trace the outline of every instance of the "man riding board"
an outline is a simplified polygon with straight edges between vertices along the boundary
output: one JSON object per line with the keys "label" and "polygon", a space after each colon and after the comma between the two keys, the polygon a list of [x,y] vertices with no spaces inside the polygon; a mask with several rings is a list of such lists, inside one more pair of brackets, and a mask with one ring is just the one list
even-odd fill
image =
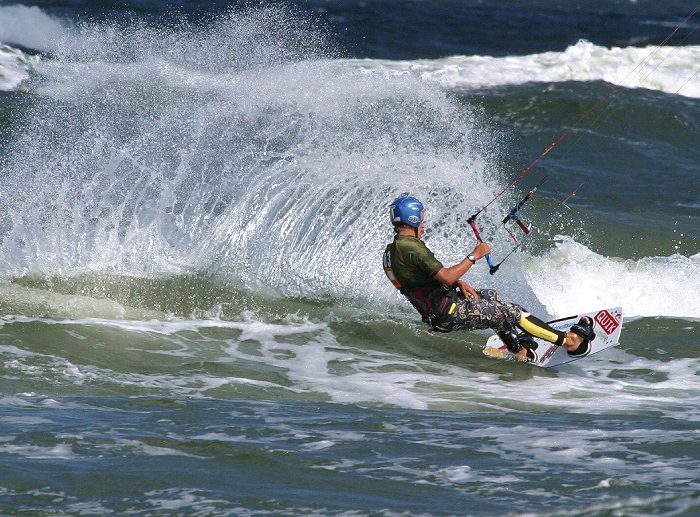
{"label": "man riding board", "polygon": [[[537,346],[531,336],[565,347],[570,355],[585,355],[590,349],[590,342],[595,338],[590,317],[584,317],[566,333],[554,329],[516,304],[503,302],[495,290],[485,289],[477,291],[461,279],[479,259],[490,253],[491,249],[487,243],[479,242],[468,256],[452,267],[445,267],[426,246],[422,239],[424,229],[425,211],[423,204],[413,196],[400,196],[390,206],[390,215],[395,233],[394,241],[387,246],[383,258],[384,270],[392,284],[408,299],[421,315],[424,322],[429,323],[434,330],[441,332],[463,330],[494,329],[511,353],[523,362],[533,357],[530,349]],[[516,336],[516,329],[522,332]]]}

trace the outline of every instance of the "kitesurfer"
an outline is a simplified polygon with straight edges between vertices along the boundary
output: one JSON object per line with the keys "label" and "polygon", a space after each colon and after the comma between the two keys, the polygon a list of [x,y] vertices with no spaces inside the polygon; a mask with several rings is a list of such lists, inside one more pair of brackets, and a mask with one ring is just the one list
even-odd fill
{"label": "kitesurfer", "polygon": [[423,205],[416,197],[404,195],[393,201],[389,208],[395,235],[393,242],[387,245],[383,259],[384,270],[392,284],[405,296],[435,331],[446,332],[461,330],[494,329],[511,352],[524,362],[533,356],[529,349],[537,347],[531,335],[565,347],[570,355],[585,355],[590,349],[590,342],[595,338],[590,317],[584,317],[567,332],[557,331],[516,304],[503,302],[496,291],[492,289],[475,290],[461,278],[477,261],[491,252],[490,245],[479,241],[472,251],[460,262],[450,267],[445,267],[422,240],[426,212]]}

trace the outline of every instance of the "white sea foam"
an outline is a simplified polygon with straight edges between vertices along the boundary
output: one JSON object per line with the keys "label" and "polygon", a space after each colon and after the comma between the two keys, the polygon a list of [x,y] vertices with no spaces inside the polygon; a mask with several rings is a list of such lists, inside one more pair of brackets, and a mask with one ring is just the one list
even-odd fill
{"label": "white sea foam", "polygon": [[114,440],[112,443],[102,446],[102,448],[112,450],[119,448],[132,453],[148,456],[180,456],[194,458],[202,458],[199,456],[184,452],[175,448],[169,447],[164,447],[151,445],[140,440],[122,438]]}
{"label": "white sea foam", "polygon": [[[428,399],[412,390],[416,383],[430,376],[418,372],[414,361],[378,352],[364,351],[360,353],[356,349],[339,344],[331,330],[327,328],[306,340],[302,346],[270,334],[266,336],[257,333],[257,346],[253,349],[241,346],[243,340],[232,342],[227,350],[229,357],[236,361],[255,361],[284,371],[293,384],[292,390],[302,394],[320,393],[337,402],[358,403],[370,401],[415,408],[426,408]],[[404,370],[414,370],[408,373]]]}
{"label": "white sea foam", "polygon": [[526,276],[531,288],[550,313],[558,318],[603,307],[622,306],[626,317],[650,317],[654,316],[700,318],[700,253],[689,257],[678,255],[625,260],[606,257],[596,253],[569,237],[557,236],[554,248],[542,256],[525,258]]}
{"label": "white sea foam", "polygon": [[[255,318],[251,313],[244,313],[244,321],[234,321],[215,319],[205,319],[189,320],[174,318],[169,319],[131,320],[92,318],[66,319],[52,319],[18,315],[6,315],[0,319],[0,326],[5,324],[41,322],[50,325],[83,326],[100,326],[117,328],[126,332],[149,333],[168,335],[186,331],[199,331],[205,329],[216,328],[233,329],[242,331],[240,339],[242,340],[273,336],[286,336],[309,332],[314,332],[327,328],[326,323],[316,323],[291,316],[283,323],[267,323]],[[80,340],[86,339],[75,331],[72,336]],[[20,353],[17,348],[15,353]]]}
{"label": "white sea foam", "polygon": [[[601,430],[584,422],[578,427],[559,428],[554,422],[543,426],[526,424],[514,425],[482,425],[475,429],[470,427],[443,429],[439,426],[422,433],[416,429],[402,429],[412,440],[430,434],[431,447],[446,447],[453,443],[473,445],[480,453],[495,457],[497,461],[518,465],[506,473],[481,468],[478,460],[471,465],[459,463],[441,468],[429,468],[414,459],[396,457],[390,464],[368,462],[361,465],[347,460],[342,460],[317,467],[331,470],[361,472],[368,475],[380,470],[391,470],[396,479],[410,479],[422,484],[454,487],[458,485],[488,484],[493,491],[511,491],[514,484],[525,483],[531,470],[546,468],[548,473],[564,477],[586,464],[592,485],[609,485],[613,475],[615,481],[622,477],[628,482],[672,484],[687,482],[697,468],[694,461],[687,456],[670,456],[656,452],[659,444],[695,443],[695,433],[693,429],[675,431],[638,428],[629,429]],[[540,497],[550,494],[538,486],[537,493]],[[472,457],[461,452],[456,455],[463,461]],[[649,468],[638,469],[641,462]]]}
{"label": "white sea foam", "polygon": [[62,24],[37,7],[29,7],[22,5],[13,5],[9,6],[0,6],[0,91],[9,91],[17,89],[21,83],[29,78],[32,71],[40,64],[41,60],[38,56],[28,54],[11,45],[17,45],[39,51],[50,51],[65,35],[65,30]]}
{"label": "white sea foam", "polygon": [[530,55],[497,57],[489,56],[453,56],[440,59],[404,61],[365,59],[346,60],[348,65],[368,73],[380,73],[404,75],[412,74],[429,81],[435,81],[448,88],[484,88],[533,82],[603,81],[629,88],[643,88],[691,97],[700,98],[700,76],[697,72],[697,64],[700,60],[700,46],[672,47],[603,47],[583,40],[561,52],[553,51]]}
{"label": "white sea foam", "polygon": [[32,7],[21,5],[10,5],[8,6],[0,6],[0,43],[16,44],[28,48],[40,51],[52,51],[66,35],[66,28],[64,24],[55,18],[50,16],[38,7]]}
{"label": "white sea foam", "polygon": [[[227,501],[207,497],[201,494],[201,490],[173,488],[159,490],[146,492],[148,509],[157,513],[176,513],[183,514],[187,513],[194,514],[210,514],[223,513],[217,511],[221,503],[227,504]],[[227,512],[222,512],[233,515],[248,515],[253,513],[246,508],[237,508]]]}
{"label": "white sea foam", "polygon": [[[71,321],[18,317],[6,319],[6,325],[42,322],[52,325],[73,325],[114,327],[129,333],[151,333],[171,337],[155,350],[138,345],[140,340],[132,338],[133,344],[121,351],[141,355],[155,353],[172,357],[167,360],[178,362],[178,358],[198,357],[230,366],[228,376],[196,372],[181,372],[177,375],[158,371],[144,372],[122,371],[115,366],[111,369],[92,365],[89,357],[85,356],[85,364],[74,365],[62,357],[26,351],[8,346],[0,346],[0,358],[8,371],[34,379],[60,376],[63,381],[77,386],[97,382],[127,389],[137,389],[142,393],[175,393],[191,396],[208,396],[215,390],[230,390],[240,386],[260,391],[280,390],[294,393],[301,397],[311,396],[346,403],[375,403],[422,409],[428,408],[435,395],[418,388],[421,383],[444,384],[443,372],[426,373],[431,368],[431,363],[387,353],[362,350],[340,344],[328,324],[291,320],[286,323],[271,324],[252,317],[239,322],[203,321],[142,322],[89,319]],[[241,334],[231,334],[226,341],[212,340],[197,334],[209,328],[238,330]],[[261,371],[267,372],[265,381],[254,379]],[[184,331],[193,332],[188,337],[172,335]],[[349,438],[347,436],[328,436],[328,440]],[[172,343],[178,346],[174,353],[170,350]]]}
{"label": "white sea foam", "polygon": [[0,44],[0,91],[8,91],[17,89],[23,81],[29,78],[32,70],[39,64],[40,60],[39,56],[32,56],[10,46]]}
{"label": "white sea foam", "polygon": [[11,424],[18,425],[26,426],[43,425],[56,423],[52,420],[40,417],[26,416],[4,416],[0,417],[0,421]]}
{"label": "white sea foam", "polygon": [[44,446],[29,444],[0,443],[0,453],[21,456],[30,459],[63,459],[68,460],[76,458],[76,454],[73,451],[71,446],[67,444],[58,444],[54,446]]}
{"label": "white sea foam", "polygon": [[[546,464],[556,468],[566,469],[573,465],[579,465],[584,461],[592,471],[605,475],[612,467],[619,476],[623,473],[631,480],[642,483],[662,480],[682,480],[687,478],[687,458],[672,458],[634,450],[638,445],[652,452],[657,444],[680,442],[684,441],[693,442],[695,433],[691,431],[656,431],[652,429],[615,430],[616,441],[609,440],[606,432],[585,426],[577,430],[567,429],[561,430],[520,425],[514,428],[494,427],[486,427],[479,431],[479,438],[487,437],[499,445],[492,450],[504,458],[519,457],[522,463]],[[652,468],[641,470],[637,468],[640,460],[644,460]],[[515,433],[521,440],[512,440]],[[523,447],[522,443],[527,443],[528,447]]]}
{"label": "white sea foam", "polygon": [[[246,396],[267,398],[281,396],[304,400],[327,400],[344,404],[383,405],[416,409],[444,409],[462,411],[521,411],[539,407],[555,411],[588,414],[609,414],[652,411],[686,422],[699,421],[700,385],[697,375],[700,362],[693,355],[665,361],[634,355],[635,350],[646,345],[640,341],[628,352],[626,343],[567,369],[562,375],[520,366],[523,376],[504,383],[502,376],[508,365],[494,362],[487,368],[477,346],[446,362],[418,358],[407,352],[351,346],[341,328],[321,323],[291,321],[272,324],[252,317],[222,326],[216,322],[180,321],[169,327],[156,322],[133,323],[85,320],[71,324],[85,326],[89,341],[80,341],[80,356],[59,351],[35,352],[7,345],[0,347],[0,363],[10,378],[27,379],[42,389],[42,382],[58,383],[81,390],[109,386],[112,391],[146,396],[173,395],[193,397]],[[313,447],[329,447],[344,441],[362,439],[361,435],[329,433],[315,438]],[[94,325],[118,328],[130,334],[113,345],[105,344],[102,333],[95,334]],[[557,462],[578,458],[586,451],[570,448],[552,452]],[[472,333],[441,337],[467,343]],[[654,377],[635,374],[644,371],[654,372]],[[442,347],[441,341],[424,346]],[[152,353],[160,354],[155,362],[150,359]],[[197,363],[214,367],[193,368]],[[206,330],[208,326],[216,330],[215,336]],[[69,342],[64,342],[67,351],[72,349]],[[59,339],[66,339],[58,330]]]}

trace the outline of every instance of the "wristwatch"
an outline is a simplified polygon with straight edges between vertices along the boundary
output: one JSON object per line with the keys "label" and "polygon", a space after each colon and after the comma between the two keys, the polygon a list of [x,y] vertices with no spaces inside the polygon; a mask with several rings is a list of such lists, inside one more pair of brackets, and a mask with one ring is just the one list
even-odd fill
{"label": "wristwatch", "polygon": [[477,259],[476,258],[474,255],[468,255],[467,258],[468,259],[473,263],[471,264],[476,264]]}

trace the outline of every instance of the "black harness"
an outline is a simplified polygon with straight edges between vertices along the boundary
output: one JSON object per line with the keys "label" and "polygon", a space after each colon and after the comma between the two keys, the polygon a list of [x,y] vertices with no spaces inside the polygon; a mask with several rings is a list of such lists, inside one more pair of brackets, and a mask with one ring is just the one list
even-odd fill
{"label": "black harness", "polygon": [[404,289],[399,281],[393,273],[392,262],[391,244],[386,247],[383,260],[383,265],[386,276],[391,282],[409,301],[421,315],[424,322],[429,323],[434,330],[441,332],[451,332],[451,316],[456,309],[456,303],[459,297],[455,286],[450,286],[434,282],[428,285],[410,290]]}

